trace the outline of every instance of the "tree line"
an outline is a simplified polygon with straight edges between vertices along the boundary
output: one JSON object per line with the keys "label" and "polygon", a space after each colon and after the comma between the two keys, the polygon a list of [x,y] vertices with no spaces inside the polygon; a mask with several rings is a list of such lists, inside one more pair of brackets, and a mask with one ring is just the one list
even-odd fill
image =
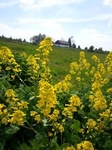
{"label": "tree line", "polygon": [[[30,43],[37,45],[43,40],[44,40],[45,37],[46,39],[46,35],[44,34],[39,33],[38,35],[35,35],[30,38]],[[1,37],[0,35],[0,40],[8,42],[26,42],[25,38],[23,41],[21,38],[15,38],[9,37],[9,38],[4,36],[3,34]],[[104,51],[102,47],[96,48],[92,45],[88,48],[89,47],[85,47],[85,50],[89,52],[93,52],[104,53],[108,53],[108,51]],[[79,44],[77,47],[74,40],[73,41],[73,36],[70,36],[68,39],[68,43],[70,48],[78,49],[81,50],[82,49]]]}
{"label": "tree line", "polygon": [[26,39],[22,40],[21,38],[18,38],[6,37],[3,35],[1,37],[0,35],[0,40],[7,42],[26,42]]}

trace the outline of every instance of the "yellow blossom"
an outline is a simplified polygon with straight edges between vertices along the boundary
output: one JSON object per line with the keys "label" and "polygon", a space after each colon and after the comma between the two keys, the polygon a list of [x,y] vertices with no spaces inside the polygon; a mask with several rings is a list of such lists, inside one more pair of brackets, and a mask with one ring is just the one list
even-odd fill
{"label": "yellow blossom", "polygon": [[11,118],[9,120],[10,123],[14,124],[23,125],[23,122],[24,124],[26,114],[22,111],[20,110],[15,110],[10,116]]}
{"label": "yellow blossom", "polygon": [[13,89],[9,89],[5,92],[5,96],[10,98],[11,97],[15,97],[15,93]]}
{"label": "yellow blossom", "polygon": [[95,129],[96,123],[97,122],[93,119],[88,119],[86,125],[89,131],[90,130]]}
{"label": "yellow blossom", "polygon": [[33,116],[34,116],[38,113],[35,111],[30,111],[30,115]]}
{"label": "yellow blossom", "polygon": [[8,122],[7,118],[3,117],[2,116],[1,123],[6,125]]}
{"label": "yellow blossom", "polygon": [[77,150],[72,146],[70,146],[65,149],[67,150]]}
{"label": "yellow blossom", "polygon": [[38,114],[36,115],[35,115],[34,119],[39,123],[41,120],[41,118],[39,114]]}
{"label": "yellow blossom", "polygon": [[7,66],[5,70],[11,70],[11,67]]}
{"label": "yellow blossom", "polygon": [[78,144],[77,145],[77,150],[94,150],[94,148],[91,142],[89,141],[84,141]]}

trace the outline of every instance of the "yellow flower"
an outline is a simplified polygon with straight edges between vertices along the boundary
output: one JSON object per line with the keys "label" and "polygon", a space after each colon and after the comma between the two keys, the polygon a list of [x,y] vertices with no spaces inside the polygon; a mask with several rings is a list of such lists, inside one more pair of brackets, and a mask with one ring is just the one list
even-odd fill
{"label": "yellow flower", "polygon": [[19,110],[15,110],[10,116],[11,118],[9,120],[10,123],[19,125],[23,125],[25,118],[26,115],[23,111]]}
{"label": "yellow flower", "polygon": [[67,146],[66,150],[77,150],[72,146],[68,147]]}
{"label": "yellow flower", "polygon": [[13,89],[9,89],[5,92],[5,96],[9,98],[11,97],[15,97],[15,93]]}
{"label": "yellow flower", "polygon": [[92,58],[95,62],[99,62],[99,60],[97,56],[95,55],[93,55]]}
{"label": "yellow flower", "polygon": [[54,91],[54,89],[52,85],[46,81],[42,80],[40,80],[39,83],[39,97],[38,95],[39,99],[39,100],[36,105],[39,109],[40,108],[41,113],[42,113],[47,117],[49,116],[49,112],[50,113],[52,108],[54,108],[57,103],[57,100],[56,95]]}
{"label": "yellow flower", "polygon": [[10,68],[12,67],[7,66],[5,70],[7,70],[7,71],[12,69]]}
{"label": "yellow flower", "polygon": [[104,117],[104,120],[106,120],[110,118],[110,113],[111,113],[110,109],[105,110],[104,112],[100,113],[100,115],[103,119]]}
{"label": "yellow flower", "polygon": [[64,127],[61,125],[59,125],[58,129],[61,133],[64,132]]}
{"label": "yellow flower", "polygon": [[39,64],[38,64],[36,59],[33,55],[29,55],[27,59],[28,72],[28,76],[29,74],[33,80],[34,79],[37,77],[39,68],[40,68]]}
{"label": "yellow flower", "polygon": [[80,81],[79,82],[81,81],[81,77],[76,77],[76,81]]}
{"label": "yellow flower", "polygon": [[37,114],[37,116],[36,114],[34,118],[36,122],[37,120],[38,124],[41,120],[41,118],[39,114]]}
{"label": "yellow flower", "polygon": [[38,113],[35,111],[30,111],[30,115],[33,116],[34,116]]}
{"label": "yellow flower", "polygon": [[1,123],[6,125],[8,122],[7,118],[4,117],[1,119]]}
{"label": "yellow flower", "polygon": [[60,111],[55,109],[52,114],[49,115],[50,120],[57,121],[59,113],[60,113]]}
{"label": "yellow flower", "polygon": [[86,124],[86,125],[88,129],[88,130],[95,129],[96,123],[97,122],[93,119],[88,119],[87,123]]}
{"label": "yellow flower", "polygon": [[81,51],[83,52],[80,52],[80,58],[85,58],[85,52]]}
{"label": "yellow flower", "polygon": [[28,108],[28,104],[30,104],[26,101],[22,101],[21,103],[23,108]]}
{"label": "yellow flower", "polygon": [[89,141],[84,141],[78,144],[77,145],[77,150],[94,150],[94,148],[91,142]]}
{"label": "yellow flower", "polygon": [[54,135],[53,134],[52,132],[48,132],[48,134],[50,137]]}
{"label": "yellow flower", "polygon": [[65,104],[64,111],[63,109],[62,114],[66,117],[70,118],[71,120],[73,117],[73,113],[79,110],[78,109],[77,107],[79,107],[79,109],[81,109],[81,105],[82,105],[80,98],[76,95],[72,95],[69,100],[69,104]]}
{"label": "yellow flower", "polygon": [[108,88],[107,91],[107,93],[112,93],[112,88]]}
{"label": "yellow flower", "polygon": [[6,106],[4,104],[0,104],[0,109],[1,109]]}

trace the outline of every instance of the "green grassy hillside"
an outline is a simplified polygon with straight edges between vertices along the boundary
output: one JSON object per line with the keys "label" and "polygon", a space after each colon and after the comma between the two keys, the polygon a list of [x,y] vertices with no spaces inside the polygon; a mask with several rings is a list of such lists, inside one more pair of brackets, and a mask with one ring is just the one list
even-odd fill
{"label": "green grassy hillside", "polygon": [[[65,48],[53,46],[53,50],[50,54],[50,59],[49,64],[53,74],[54,74],[54,76],[60,80],[61,79],[68,73],[69,69],[70,63],[74,61],[78,61],[79,57],[79,55],[80,51],[84,51],[82,50],[71,48]],[[37,45],[33,45],[29,43],[17,42],[8,42],[0,41],[0,47],[2,46],[6,46],[11,49],[13,53],[20,53],[24,51],[25,52],[29,54],[31,54],[35,53],[35,49],[37,48]],[[93,54],[98,56],[98,59],[99,57],[101,61],[105,61],[104,60],[107,54],[97,53],[91,52],[93,53],[85,51],[86,55],[86,59],[91,63],[93,63],[91,59],[91,58]]]}

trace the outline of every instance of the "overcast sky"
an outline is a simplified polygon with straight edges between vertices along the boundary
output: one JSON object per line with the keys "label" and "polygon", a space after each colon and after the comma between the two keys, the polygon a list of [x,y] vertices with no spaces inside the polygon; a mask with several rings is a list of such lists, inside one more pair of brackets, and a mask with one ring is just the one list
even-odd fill
{"label": "overcast sky", "polygon": [[44,34],[51,37],[56,41],[58,39],[63,39],[67,41],[70,36],[73,36],[75,42],[78,47],[79,44],[82,48],[89,47],[92,45],[96,48],[102,47],[104,50],[108,50],[111,51],[112,49],[112,0],[0,0],[0,35],[3,35],[7,37],[18,38],[26,39],[28,42],[33,35],[38,35],[39,33]]}

